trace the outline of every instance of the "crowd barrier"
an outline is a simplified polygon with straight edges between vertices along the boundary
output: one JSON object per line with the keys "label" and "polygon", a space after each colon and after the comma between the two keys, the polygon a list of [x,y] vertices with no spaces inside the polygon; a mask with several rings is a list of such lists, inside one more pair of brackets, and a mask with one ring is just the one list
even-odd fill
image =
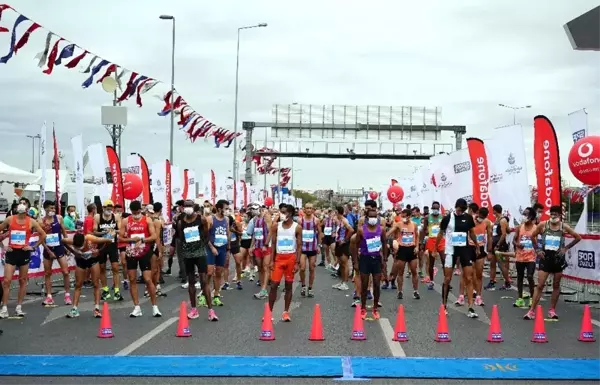
{"label": "crowd barrier", "polygon": [[588,303],[598,303],[600,299],[600,268],[600,235],[596,234],[582,234],[582,240],[567,252],[567,260],[568,266],[563,273],[563,277],[561,281],[561,291],[571,290],[572,298],[564,299],[569,302]]}

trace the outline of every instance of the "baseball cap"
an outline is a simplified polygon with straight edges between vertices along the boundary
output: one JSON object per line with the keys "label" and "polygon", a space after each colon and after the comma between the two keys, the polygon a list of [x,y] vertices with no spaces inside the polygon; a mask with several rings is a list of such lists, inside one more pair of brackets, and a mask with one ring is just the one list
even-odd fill
{"label": "baseball cap", "polygon": [[145,210],[148,212],[153,214],[154,212],[154,208],[152,204],[148,204],[150,205],[145,206]]}
{"label": "baseball cap", "polygon": [[103,206],[106,207],[114,207],[114,205],[112,201],[113,200],[108,199],[104,201]]}

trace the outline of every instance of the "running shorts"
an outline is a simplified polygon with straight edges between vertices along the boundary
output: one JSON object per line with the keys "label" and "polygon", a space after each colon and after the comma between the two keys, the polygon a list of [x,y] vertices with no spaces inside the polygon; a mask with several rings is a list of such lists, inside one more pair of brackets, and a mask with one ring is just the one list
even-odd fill
{"label": "running shorts", "polygon": [[111,263],[118,263],[119,261],[119,255],[117,247],[113,244],[110,244],[99,250],[98,251],[98,258],[97,256],[98,263],[102,264],[106,264],[107,259],[109,259]]}
{"label": "running shorts", "polygon": [[24,266],[29,264],[31,260],[31,251],[27,251],[20,249],[12,249],[12,251],[7,251],[5,255],[5,263],[18,267]]}
{"label": "running shorts", "polygon": [[329,235],[330,236],[324,236],[323,240],[323,244],[327,246],[329,246],[335,243],[335,240],[333,236]]}
{"label": "running shorts", "polygon": [[463,247],[454,247],[454,255],[462,267],[467,267],[472,266],[474,261],[476,257],[475,250],[475,246],[467,246]]}
{"label": "running shorts", "polygon": [[232,243],[230,247],[230,251],[232,255],[234,255],[239,254],[241,249],[240,247],[240,243]]}
{"label": "running shorts", "polygon": [[[57,259],[64,257],[66,255],[65,252],[64,247],[58,248],[49,247],[52,252],[53,252]],[[44,247],[43,252],[43,258],[47,260],[53,260],[49,255],[46,249]]]}
{"label": "running shorts", "polygon": [[184,258],[185,270],[188,275],[193,273],[197,270],[198,274],[207,274],[207,258],[204,256],[193,258]]}
{"label": "running shorts", "polygon": [[475,258],[475,260],[480,260],[487,257],[488,255],[485,246],[479,246],[480,253],[478,257],[477,255]]}
{"label": "running shorts", "polygon": [[251,239],[242,239],[240,243],[240,247],[245,249],[249,249],[251,245]]}
{"label": "running shorts", "polygon": [[293,254],[277,254],[274,263],[274,268],[271,274],[271,281],[276,283],[280,283],[282,277],[285,277],[285,283],[293,283],[294,279],[294,271],[296,260],[296,253]]}
{"label": "running shorts", "polygon": [[308,258],[313,257],[315,257],[317,255],[317,251],[315,250],[309,250],[305,251],[302,251],[302,254],[307,256]]}
{"label": "running shorts", "polygon": [[262,248],[255,248],[254,251],[254,257],[258,259],[263,259],[266,257],[270,256],[272,251],[270,247],[266,247],[264,252]]}
{"label": "running shorts", "polygon": [[86,270],[97,264],[98,264],[98,259],[97,257],[93,257],[88,259],[86,259],[75,257],[75,262],[77,267],[81,269]]}
{"label": "running shorts", "polygon": [[359,265],[359,272],[362,274],[367,274],[367,275],[371,274],[375,275],[376,274],[381,274],[382,270],[382,266],[381,259],[379,256],[374,257],[370,256],[360,255],[358,263]]}
{"label": "running shorts", "polygon": [[396,255],[396,260],[398,260],[406,262],[410,262],[413,260],[417,259],[417,255],[415,255],[414,250],[415,250],[415,246],[398,246],[398,251]]}
{"label": "running shorts", "polygon": [[144,254],[139,258],[131,257],[126,255],[126,262],[127,270],[137,270],[139,266],[139,268],[142,272],[151,270],[151,259],[153,254],[153,250],[151,249]]}
{"label": "running shorts", "polygon": [[439,253],[443,253],[445,250],[445,239],[441,239],[439,244],[437,250],[435,250],[436,237],[429,237],[425,245],[425,250],[430,251],[428,252],[433,253],[436,251]]}
{"label": "running shorts", "polygon": [[567,266],[566,259],[564,255],[560,255],[555,251],[550,251],[546,250],[548,251],[544,251],[544,257],[539,260],[539,270],[548,273],[562,273]]}
{"label": "running shorts", "polygon": [[349,256],[349,241],[345,241],[347,242],[338,243],[336,244],[335,251],[335,256],[337,257],[341,257],[342,255]]}
{"label": "running shorts", "polygon": [[215,247],[217,251],[217,255],[213,254],[211,248],[208,246],[206,250],[207,254],[207,264],[210,265],[220,267],[224,267],[227,255],[227,246]]}

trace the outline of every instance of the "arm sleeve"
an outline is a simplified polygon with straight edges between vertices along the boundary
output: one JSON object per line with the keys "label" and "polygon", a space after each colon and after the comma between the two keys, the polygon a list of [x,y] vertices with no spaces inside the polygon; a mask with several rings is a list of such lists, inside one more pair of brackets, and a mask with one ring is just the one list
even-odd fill
{"label": "arm sleeve", "polygon": [[447,215],[441,220],[440,225],[440,230],[442,231],[446,231],[447,228],[450,220],[450,215]]}

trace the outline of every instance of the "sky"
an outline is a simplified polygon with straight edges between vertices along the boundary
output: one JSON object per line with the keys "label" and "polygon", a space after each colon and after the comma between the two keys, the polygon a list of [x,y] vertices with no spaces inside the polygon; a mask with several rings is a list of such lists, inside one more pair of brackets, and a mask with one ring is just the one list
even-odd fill
{"label": "sky", "polygon": [[[268,27],[241,31],[239,87],[239,120],[270,121],[272,104],[417,106],[442,107],[442,124],[467,126],[467,136],[484,137],[492,128],[513,124],[513,111],[497,105],[533,106],[516,112],[516,121],[524,126],[530,184],[535,184],[533,165],[533,117],[539,114],[549,116],[557,131],[562,156],[565,160],[572,143],[567,114],[586,107],[591,134],[600,132],[600,52],[573,51],[562,25],[597,5],[596,0],[529,0],[385,1],[285,1],[237,0],[216,2],[139,0],[98,2],[9,0],[10,6],[60,36],[123,67],[163,81],[144,96],[144,107],[138,108],[133,101],[125,103],[128,108],[128,124],[122,138],[122,153],[139,152],[150,164],[169,158],[169,118],[156,115],[163,105],[159,99],[170,89],[171,62],[171,23],[158,18],[162,13],[176,16],[175,87],[193,108],[216,124],[232,131],[234,122],[235,79],[237,27],[268,22]],[[60,66],[50,75],[43,74],[33,57],[43,49],[47,31],[37,30],[23,49],[0,69],[0,136],[2,143],[0,161],[27,170],[31,169],[31,140],[25,136],[38,134],[44,121],[55,125],[60,150],[64,153],[66,164],[73,164],[69,138],[83,133],[84,148],[93,143],[111,144],[110,138],[100,121],[100,105],[110,105],[113,97],[96,84],[85,90],[81,86],[87,75]],[[367,188],[386,184],[391,177],[405,178],[423,161],[295,159],[292,175],[296,189]],[[231,175],[233,149],[214,148],[214,142],[201,140],[191,143],[182,131],[175,131],[175,164],[202,175],[212,168],[220,176]],[[0,33],[0,56],[10,47],[10,33]],[[0,25],[12,28],[16,15],[5,10]],[[576,183],[564,161],[562,174],[568,182]],[[292,159],[282,157],[282,167],[291,167]],[[256,137],[263,139],[264,131],[256,130]],[[444,142],[451,143],[455,140],[445,135]],[[275,184],[275,176],[266,182]]]}

